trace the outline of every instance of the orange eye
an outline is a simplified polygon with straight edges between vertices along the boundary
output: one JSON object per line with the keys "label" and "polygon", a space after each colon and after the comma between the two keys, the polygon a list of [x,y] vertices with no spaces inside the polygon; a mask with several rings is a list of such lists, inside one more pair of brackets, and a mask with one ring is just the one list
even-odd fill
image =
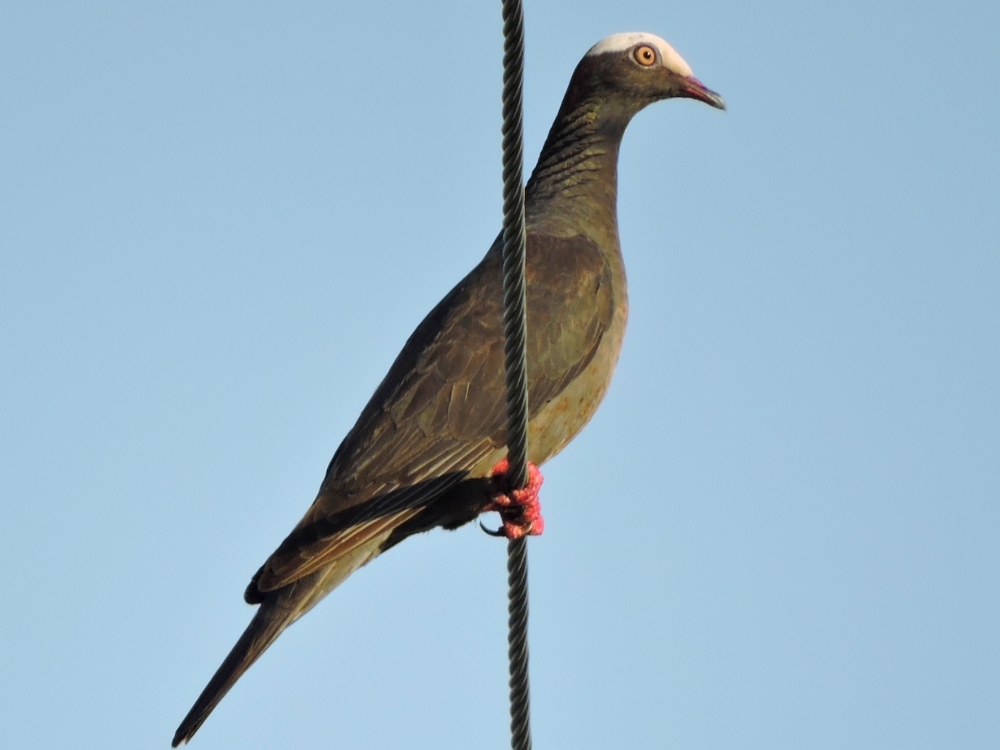
{"label": "orange eye", "polygon": [[633,55],[636,62],[645,67],[652,66],[656,61],[656,52],[651,46],[644,44],[638,46],[634,51]]}

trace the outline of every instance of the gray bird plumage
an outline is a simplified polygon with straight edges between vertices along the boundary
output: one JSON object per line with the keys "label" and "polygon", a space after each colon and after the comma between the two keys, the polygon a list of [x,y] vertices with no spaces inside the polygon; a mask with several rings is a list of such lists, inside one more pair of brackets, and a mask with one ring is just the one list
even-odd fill
{"label": "gray bird plumage", "polygon": [[[260,605],[256,615],[176,731],[173,747],[189,740],[233,684],[286,627],[300,617],[355,570],[410,535],[436,527],[455,528],[476,518],[490,502],[489,470],[506,453],[502,323],[501,244],[498,238],[478,265],[422,320],[335,454],[313,504],[298,525],[258,571],[245,592],[247,602]],[[526,189],[529,404],[529,459],[539,466],[562,449],[589,421],[609,386],[624,334],[628,303],[616,212],[618,150],[627,124],[636,113],[654,101],[677,97],[694,98],[724,110],[723,100],[692,77],[689,67],[666,42],[652,35],[637,33],[610,36],[590,50],[578,65]]]}

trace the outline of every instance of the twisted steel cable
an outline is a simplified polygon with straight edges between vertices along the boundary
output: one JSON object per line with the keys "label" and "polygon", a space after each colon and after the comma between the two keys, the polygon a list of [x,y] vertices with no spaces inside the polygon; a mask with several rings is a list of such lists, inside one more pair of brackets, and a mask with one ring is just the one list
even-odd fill
{"label": "twisted steel cable", "polygon": [[[526,334],[525,229],[523,175],[523,110],[524,29],[521,0],[502,0],[504,44],[502,106],[503,250],[504,321],[506,385],[508,424],[507,436],[509,476],[514,488],[523,488],[528,482],[527,460],[528,396],[526,365]],[[526,536],[508,542],[508,651],[512,750],[531,750],[527,631],[528,605],[527,556]]]}
{"label": "twisted steel cable", "polygon": [[527,541],[525,536],[508,542],[508,628],[508,645],[511,730],[511,750],[531,750],[532,745],[530,727],[530,707],[527,634],[528,614],[527,566]]}

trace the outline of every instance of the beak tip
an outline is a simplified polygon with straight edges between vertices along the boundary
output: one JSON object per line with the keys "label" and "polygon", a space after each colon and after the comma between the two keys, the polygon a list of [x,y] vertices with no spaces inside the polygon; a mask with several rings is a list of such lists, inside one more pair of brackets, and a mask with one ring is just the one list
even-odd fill
{"label": "beak tip", "polygon": [[695,98],[712,107],[724,111],[728,110],[725,100],[721,95],[706,87],[701,86]]}
{"label": "beak tip", "polygon": [[712,107],[723,111],[727,111],[727,106],[723,97],[703,84],[697,79],[692,76],[687,78],[681,90],[680,96],[697,100],[702,102]]}

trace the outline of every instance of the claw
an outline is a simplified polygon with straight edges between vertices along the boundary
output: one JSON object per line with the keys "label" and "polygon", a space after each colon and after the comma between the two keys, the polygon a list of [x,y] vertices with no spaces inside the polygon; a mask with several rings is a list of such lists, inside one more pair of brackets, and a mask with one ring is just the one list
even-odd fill
{"label": "claw", "polygon": [[505,535],[502,525],[501,528],[496,530],[492,530],[488,528],[480,521],[479,525],[482,531],[486,534],[492,537],[502,538],[506,538],[506,533]]}

